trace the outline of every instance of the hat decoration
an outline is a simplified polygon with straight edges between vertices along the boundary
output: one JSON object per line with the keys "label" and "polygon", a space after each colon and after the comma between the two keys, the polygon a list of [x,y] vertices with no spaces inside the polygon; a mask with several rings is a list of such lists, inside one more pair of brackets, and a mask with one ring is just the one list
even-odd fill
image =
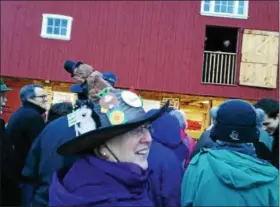
{"label": "hat decoration", "polygon": [[[94,105],[92,114],[96,114],[100,125],[96,127],[96,129],[88,131],[86,130],[77,129],[78,133],[77,137],[71,139],[58,148],[58,153],[64,155],[82,153],[86,150],[92,150],[92,146],[99,146],[111,138],[125,133],[142,125],[153,121],[163,114],[170,102],[168,102],[156,113],[152,115],[147,115],[144,110],[142,98],[133,92],[128,90],[122,90],[112,87],[109,82],[103,79],[102,73],[93,69],[91,66],[84,64],[80,64],[74,71],[75,76],[79,76],[80,78],[84,78],[84,84],[87,85],[88,97],[89,99]],[[91,72],[89,76],[89,71]]]}
{"label": "hat decoration", "polygon": [[141,98],[134,93],[130,91],[123,91],[121,95],[121,96],[125,103],[133,107],[141,107],[143,106],[143,102],[142,102]]}
{"label": "hat decoration", "polygon": [[111,125],[115,125],[127,123],[127,119],[125,111],[128,107],[139,108],[143,106],[142,102],[139,96],[132,92],[123,90],[123,91],[108,87],[106,88],[105,88],[96,95],[99,99],[98,104],[100,107],[100,112],[101,114],[105,114],[109,121]]}

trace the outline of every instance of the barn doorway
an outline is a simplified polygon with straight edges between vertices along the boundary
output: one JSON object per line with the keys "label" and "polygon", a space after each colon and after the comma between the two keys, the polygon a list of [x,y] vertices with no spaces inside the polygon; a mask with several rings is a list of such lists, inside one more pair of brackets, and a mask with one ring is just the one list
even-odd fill
{"label": "barn doorway", "polygon": [[238,51],[237,50],[238,28],[215,26],[206,25],[205,46],[204,50],[207,51],[217,51],[231,53],[235,53]]}
{"label": "barn doorway", "polygon": [[238,41],[238,32],[239,28],[226,27],[207,25],[205,35],[204,54],[203,71],[202,82],[205,83],[216,84],[231,85],[235,85],[236,65],[237,54],[238,48],[237,49]]}

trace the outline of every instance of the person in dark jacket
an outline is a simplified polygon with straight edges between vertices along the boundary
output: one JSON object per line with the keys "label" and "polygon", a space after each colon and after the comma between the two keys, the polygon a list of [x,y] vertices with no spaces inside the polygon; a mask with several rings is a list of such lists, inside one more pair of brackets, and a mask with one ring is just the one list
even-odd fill
{"label": "person in dark jacket", "polygon": [[[71,139],[58,148],[58,153],[65,156],[70,155],[82,155],[83,157],[75,162],[69,169],[63,169],[54,173],[49,191],[49,206],[154,206],[153,200],[150,193],[149,178],[150,174],[147,158],[149,153],[151,142],[151,136],[149,132],[149,124],[160,116],[167,108],[168,104],[164,105],[159,112],[150,116],[146,114],[143,108],[141,98],[131,91],[109,88],[105,88],[98,96],[94,103],[95,121],[99,120],[102,125],[94,130],[84,133],[78,134],[76,138]],[[76,121],[73,117],[72,123],[75,125]]]}
{"label": "person in dark jacket", "polygon": [[[152,130],[151,134],[153,139],[148,160],[150,168],[153,172],[151,177],[155,188],[155,192],[157,200],[156,203],[157,206],[179,206],[180,202],[181,182],[183,174],[183,169],[182,165],[187,152],[185,146],[181,140],[181,130],[180,125],[177,119],[171,115],[167,113],[165,113],[158,119],[152,123]],[[152,114],[159,111],[155,109],[148,111],[148,114]]]}
{"label": "person in dark jacket", "polygon": [[[72,112],[73,111],[73,107],[72,103],[66,102],[60,102],[62,103],[58,103],[52,104],[47,114],[47,125],[51,122],[60,117],[68,114]],[[21,186],[21,193],[22,191],[21,201],[22,205],[26,206],[30,206],[34,192],[34,183],[35,183],[37,184],[36,188],[38,188],[38,182],[39,183],[44,183],[38,181],[37,183],[32,178],[31,176],[25,176],[26,175],[22,174],[29,179],[25,179],[25,181]],[[32,165],[37,166],[38,160],[31,158],[28,156],[26,160],[27,162],[28,160],[29,165]],[[39,144],[38,143],[36,139],[33,143],[33,144],[29,153],[32,157],[34,154],[34,148],[37,149],[39,148],[35,145]],[[48,142],[44,145],[44,149],[48,146]],[[36,203],[33,202],[33,205],[36,206]],[[36,163],[30,163],[30,162],[34,161]],[[23,172],[25,172],[26,171],[24,167]],[[53,162],[56,162],[55,158]],[[28,172],[32,171],[30,169]],[[33,175],[37,173],[38,172],[34,173],[33,174]],[[42,158],[42,155],[39,157]]]}
{"label": "person in dark jacket", "polygon": [[12,169],[15,171],[19,179],[27,155],[32,143],[35,139],[41,132],[45,126],[45,122],[43,118],[42,119],[42,114],[46,112],[48,98],[46,93],[42,86],[38,85],[27,85],[20,89],[20,95],[22,106],[16,111],[12,115],[7,126],[7,138],[12,144],[14,148],[14,156],[16,157],[11,158],[11,161],[17,163],[16,169]]}
{"label": "person in dark jacket", "polygon": [[183,144],[184,142],[185,148],[185,152],[186,152],[183,164],[182,166],[184,170],[185,170],[189,162],[189,156],[192,149],[191,150],[192,146],[190,145],[192,145],[191,141],[192,137],[186,133],[187,128],[188,126],[186,114],[185,115],[184,111],[175,109],[168,113],[171,115],[175,117],[179,122],[181,130],[181,140]]}
{"label": "person in dark jacket", "polygon": [[[47,206],[49,199],[48,193],[53,173],[61,168],[69,167],[81,156],[63,156],[59,155],[56,151],[59,146],[63,143],[76,136],[75,125],[69,127],[68,123],[74,115],[78,117],[83,117],[82,123],[87,123],[87,131],[91,130],[95,128],[95,122],[93,122],[92,112],[93,104],[89,101],[78,101],[74,113],[69,113],[73,110],[68,109],[68,114],[54,120],[48,124],[40,135],[36,139],[33,144],[26,160],[25,166],[21,174],[29,181],[28,183],[33,185],[32,188],[33,188],[31,196],[27,197],[28,201],[25,203],[32,203],[32,206]],[[61,112],[59,109],[59,113]]]}
{"label": "person in dark jacket", "polygon": [[[160,143],[164,146],[172,150],[175,154],[179,160],[182,166],[187,154],[188,154],[188,150],[184,143],[182,142],[181,137],[181,129],[178,119],[173,116],[167,113],[166,113],[159,119],[152,124],[153,126],[153,130],[154,130],[152,134],[154,140]],[[154,113],[158,110],[154,109],[147,112],[150,113]]]}
{"label": "person in dark jacket", "polygon": [[270,135],[274,137],[272,148],[271,162],[278,170],[279,168],[279,116],[279,102],[275,100],[267,98],[265,98],[260,100],[255,104],[255,108],[259,108],[263,110],[265,113],[265,119],[263,123],[263,129],[267,131]]}
{"label": "person in dark jacket", "polygon": [[1,144],[0,142],[1,158],[1,189],[0,206],[9,206],[13,204],[13,202],[10,202],[14,199],[16,199],[17,195],[15,195],[13,191],[14,187],[14,183],[9,177],[6,172],[5,165],[5,158],[7,154],[9,154],[8,150],[12,150],[10,147],[5,144],[5,135],[6,137],[5,130],[5,123],[4,119],[2,119],[3,108],[6,107],[7,100],[6,95],[6,93],[11,91],[12,89],[8,87],[7,86],[3,81],[4,80],[0,79],[0,138]]}
{"label": "person in dark jacket", "polygon": [[[21,88],[20,93],[20,97],[22,105],[18,110],[14,112],[9,120],[7,127],[6,141],[13,147],[13,152],[7,156],[7,161],[9,164],[8,170],[10,175],[18,184],[22,183],[21,174],[26,158],[33,141],[41,132],[45,126],[45,122],[42,115],[46,110],[48,101],[46,93],[42,86],[33,84],[31,85],[27,85]],[[14,205],[20,205],[16,199],[14,201]],[[14,190],[16,191],[20,189]]]}

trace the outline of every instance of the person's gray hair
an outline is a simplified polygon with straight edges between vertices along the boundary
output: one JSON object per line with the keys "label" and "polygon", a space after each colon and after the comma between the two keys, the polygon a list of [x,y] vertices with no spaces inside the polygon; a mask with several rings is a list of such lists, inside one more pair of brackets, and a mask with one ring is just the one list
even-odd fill
{"label": "person's gray hair", "polygon": [[184,116],[181,111],[177,110],[174,110],[169,113],[169,114],[174,117],[179,121],[180,127],[184,128],[188,127],[186,125],[185,119],[187,118],[185,117]]}
{"label": "person's gray hair", "polygon": [[44,89],[43,88],[41,85],[35,84],[29,84],[31,85],[26,85],[20,89],[20,99],[22,103],[26,102],[28,99],[32,99],[36,96],[35,92],[35,88],[40,88]]}
{"label": "person's gray hair", "polygon": [[264,111],[265,110],[263,110],[259,108],[257,108],[256,110],[255,108],[257,118],[256,123],[256,124],[258,128],[262,128],[264,120],[265,120],[265,115],[266,115]]}
{"label": "person's gray hair", "polygon": [[212,107],[210,111],[210,115],[213,120],[216,120],[217,115],[218,107]]}

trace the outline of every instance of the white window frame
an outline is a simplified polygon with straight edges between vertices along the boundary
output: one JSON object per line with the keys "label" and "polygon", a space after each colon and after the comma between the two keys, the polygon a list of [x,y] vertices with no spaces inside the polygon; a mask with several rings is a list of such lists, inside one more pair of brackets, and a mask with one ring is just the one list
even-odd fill
{"label": "white window frame", "polygon": [[[42,14],[42,20],[41,35],[39,35],[43,38],[51,39],[64,40],[69,40],[71,39],[71,35],[72,25],[73,18],[69,16],[54,14],[50,14],[44,13],[46,14]],[[48,18],[59,19],[67,20],[67,22],[66,35],[62,35],[50,34],[47,33],[48,19]]]}
{"label": "white window frame", "polygon": [[210,0],[210,11],[204,11],[204,5],[205,1],[203,0],[201,2],[201,9],[200,14],[204,16],[212,16],[228,18],[246,19],[248,18],[249,2],[249,0],[244,0],[244,15],[238,14],[238,4],[239,0],[231,0],[234,1],[234,13],[231,14],[227,13],[229,14],[219,12],[215,12],[214,10],[215,4],[215,0]]}

